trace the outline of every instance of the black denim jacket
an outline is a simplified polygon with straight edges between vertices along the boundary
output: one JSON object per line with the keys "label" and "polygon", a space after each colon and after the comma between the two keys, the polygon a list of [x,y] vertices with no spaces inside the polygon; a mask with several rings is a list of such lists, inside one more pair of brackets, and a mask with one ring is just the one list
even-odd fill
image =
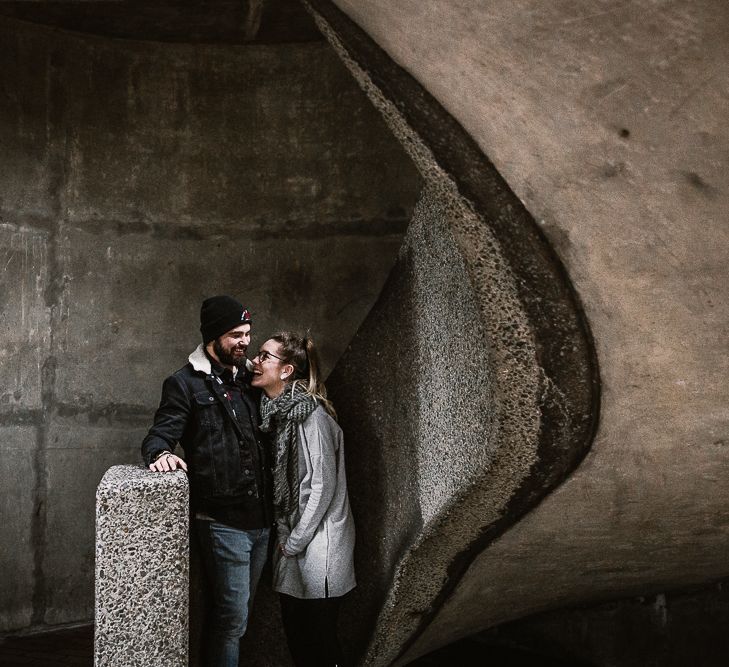
{"label": "black denim jacket", "polygon": [[259,399],[258,391],[244,385],[242,396],[251,417],[251,429],[242,429],[235,416],[230,402],[225,396],[225,388],[213,373],[202,349],[198,348],[190,357],[191,361],[164,381],[160,404],[155,414],[153,425],[142,443],[142,455],[147,466],[161,451],[172,451],[178,442],[183,449],[188,467],[191,495],[191,503],[196,510],[201,510],[262,503],[267,510],[270,503],[269,469],[267,451],[267,436],[258,429]]}

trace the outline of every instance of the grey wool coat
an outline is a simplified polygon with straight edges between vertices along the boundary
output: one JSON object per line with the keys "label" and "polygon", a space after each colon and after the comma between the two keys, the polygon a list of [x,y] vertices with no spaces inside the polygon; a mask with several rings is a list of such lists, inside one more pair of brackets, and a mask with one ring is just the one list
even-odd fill
{"label": "grey wool coat", "polygon": [[278,549],[274,552],[273,575],[274,590],[294,597],[308,599],[342,596],[356,586],[353,559],[355,528],[347,494],[342,429],[320,404],[297,429],[299,481],[299,506],[290,519],[291,531],[284,525],[278,524],[278,542],[283,545],[289,557],[284,557]]}

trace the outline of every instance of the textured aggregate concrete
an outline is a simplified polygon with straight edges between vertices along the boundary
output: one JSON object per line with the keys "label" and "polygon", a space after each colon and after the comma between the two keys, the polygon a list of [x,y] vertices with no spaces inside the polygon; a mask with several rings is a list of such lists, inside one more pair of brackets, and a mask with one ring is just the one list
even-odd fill
{"label": "textured aggregate concrete", "polygon": [[[349,613],[350,650],[369,664],[387,664],[395,660],[413,636],[430,622],[433,613],[485,540],[520,515],[565,474],[589,442],[592,403],[589,337],[581,328],[578,308],[540,236],[531,234],[529,216],[514,209],[518,202],[493,173],[488,178],[488,194],[475,192],[480,209],[461,191],[462,185],[441,164],[450,139],[468,148],[471,171],[484,160],[449,124],[428,126],[442,112],[396,73],[330,10],[324,17],[315,13],[321,28],[412,157],[427,185],[414,215],[396,265],[378,301],[329,380],[350,443],[348,473],[358,531],[357,564],[361,577]],[[511,232],[506,248],[495,233]],[[526,261],[517,255],[534,252]]]}
{"label": "textured aggregate concrete", "polygon": [[729,207],[726,179],[729,145],[725,122],[729,98],[726,4],[709,0],[687,3],[641,1],[617,5],[596,0],[586,3],[492,2],[487,4],[335,0],[337,4],[447,109],[476,141],[536,219],[563,262],[588,316],[600,363],[603,394],[600,427],[589,455],[574,474],[513,528],[487,546],[407,656],[412,657],[470,633],[533,612],[562,605],[659,591],[722,577],[728,573],[729,524],[726,480],[729,469],[727,394],[729,306],[724,293],[728,278],[726,211]]}
{"label": "textured aggregate concrete", "polygon": [[186,473],[154,474],[142,467],[124,465],[111,467],[104,475],[97,490],[96,509],[96,583],[94,657],[95,667],[185,667],[188,663],[189,596],[189,488]]}
{"label": "textured aggregate concrete", "polygon": [[[453,554],[466,547],[480,526],[494,517],[534,460],[538,419],[536,377],[531,398],[521,395],[519,435],[509,433],[509,422],[500,413],[500,399],[508,400],[509,385],[496,386],[492,357],[501,351],[483,321],[464,259],[457,250],[451,229],[455,212],[446,210],[440,193],[427,190],[418,204],[397,263],[378,302],[330,379],[330,388],[349,439],[348,467],[350,494],[358,527],[357,568],[359,585],[350,602],[349,643],[355,653],[362,652],[377,619],[375,638],[368,654],[376,664],[385,664],[442,588]],[[511,445],[520,453],[500,476],[489,475],[496,457]],[[510,342],[528,362],[529,339],[515,334]]]}
{"label": "textured aggregate concrete", "polygon": [[421,182],[409,160],[326,43],[215,46],[126,41],[77,35],[4,18],[0,21],[0,307],[0,434],[23,479],[3,465],[0,489],[24,488],[13,503],[1,505],[2,521],[9,527],[0,538],[2,561],[24,583],[4,582],[0,631],[89,620],[93,610],[93,498],[96,485],[108,466],[138,461],[138,445],[158,402],[162,379],[182,365],[199,341],[199,304],[214,292],[238,295],[255,316],[253,347],[274,329],[309,327],[320,343],[325,369],[331,368],[377,296],[394,260]]}

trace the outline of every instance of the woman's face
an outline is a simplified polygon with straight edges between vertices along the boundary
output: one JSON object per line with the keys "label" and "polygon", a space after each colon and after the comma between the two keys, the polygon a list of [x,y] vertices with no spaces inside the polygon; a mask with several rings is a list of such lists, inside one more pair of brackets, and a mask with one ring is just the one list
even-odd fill
{"label": "woman's face", "polygon": [[289,364],[283,364],[281,344],[269,338],[261,347],[258,353],[252,360],[253,368],[251,385],[262,389],[270,399],[281,394],[285,385],[285,381],[293,371],[293,367]]}

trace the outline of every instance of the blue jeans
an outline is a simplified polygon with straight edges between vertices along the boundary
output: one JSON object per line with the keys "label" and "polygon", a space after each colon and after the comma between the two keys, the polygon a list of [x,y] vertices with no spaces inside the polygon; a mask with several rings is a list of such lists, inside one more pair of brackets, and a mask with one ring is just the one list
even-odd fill
{"label": "blue jeans", "polygon": [[212,586],[213,604],[207,639],[207,667],[238,667],[239,643],[246,630],[249,612],[258,582],[267,557],[269,529],[240,530],[217,522],[197,519],[196,524],[201,546],[202,559]]}

